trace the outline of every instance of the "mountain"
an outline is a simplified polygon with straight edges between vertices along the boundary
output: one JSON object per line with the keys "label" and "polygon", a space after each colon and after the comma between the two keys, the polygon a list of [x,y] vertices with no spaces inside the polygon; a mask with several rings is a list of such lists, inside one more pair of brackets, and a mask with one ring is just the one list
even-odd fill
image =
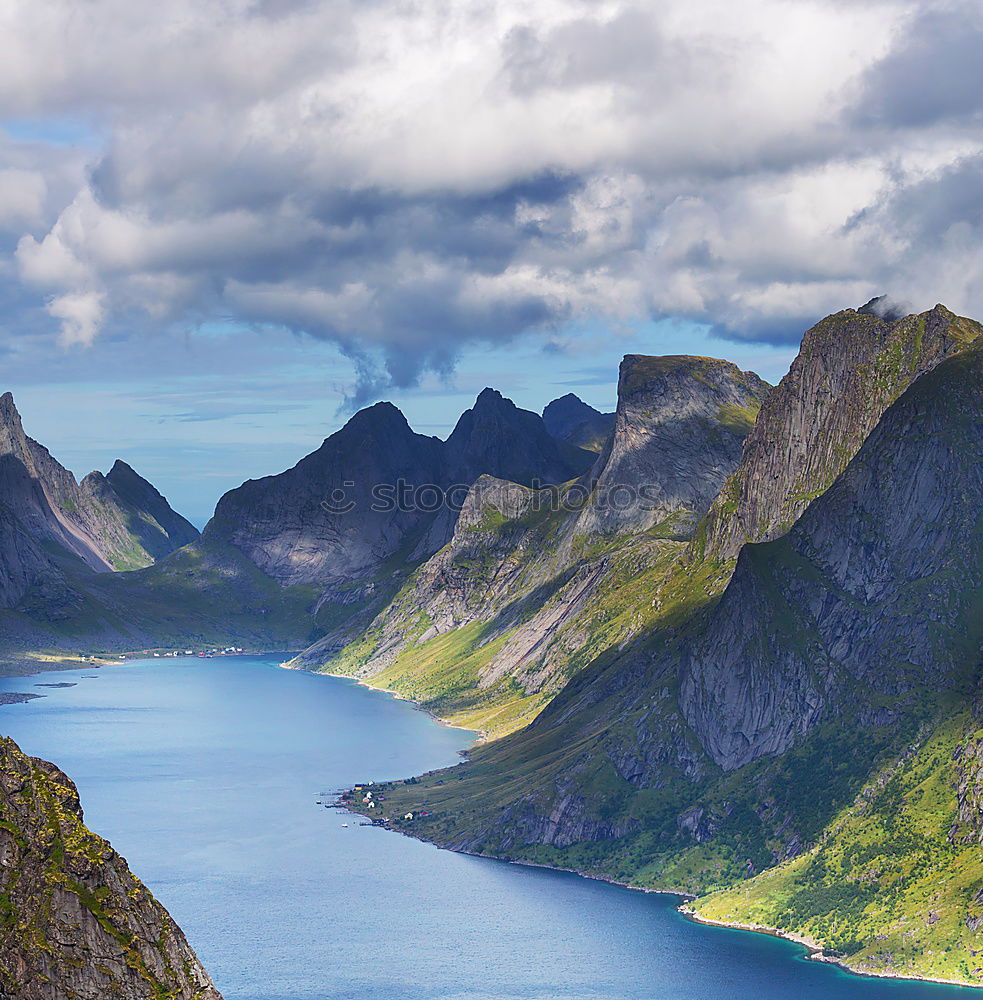
{"label": "mountain", "polygon": [[[3,496],[20,495],[15,510],[0,518],[0,613],[5,645],[12,649],[62,648],[66,644],[103,650],[231,642],[266,648],[299,648],[324,634],[341,646],[394,596],[409,572],[452,537],[458,505],[475,478],[486,472],[529,482],[557,483],[588,470],[595,456],[549,436],[539,416],[520,409],[493,390],[484,391],[445,442],[413,433],[397,408],[386,402],[362,410],[314,452],[283,473],[248,482],[224,495],[200,540],[152,487],[119,461],[105,478],[94,472],[79,484],[39,446],[24,436],[10,398],[5,396],[10,459],[0,470],[10,483]],[[141,570],[110,579],[85,570],[107,570],[115,566]]]}
{"label": "mountain", "polygon": [[[983,643],[983,545],[978,512],[983,489],[983,344],[980,326],[938,307],[925,314],[888,320],[850,309],[813,327],[790,374],[764,401],[737,468],[689,544],[658,570],[647,559],[618,591],[621,612],[644,623],[624,638],[595,651],[525,728],[480,747],[456,768],[381,787],[384,818],[405,832],[460,850],[561,867],[699,896],[692,906],[702,917],[802,933],[853,969],[981,983],[983,974],[972,957],[983,947],[979,857]],[[592,596],[582,610],[582,645],[604,630],[611,605]],[[743,545],[736,561],[727,554],[749,526],[769,540]]]}
{"label": "mountain", "polygon": [[[645,610],[632,609],[640,577],[648,581],[663,574],[741,457],[741,445],[769,388],[758,377],[712,358],[626,356],[621,366],[617,418],[612,437],[588,474],[560,489],[538,490],[486,474],[470,489],[450,541],[414,572],[397,596],[357,641],[340,650],[332,640],[317,643],[295,660],[296,665],[356,676],[418,700],[454,722],[499,734],[528,722],[571,675],[608,647],[626,641],[645,624]],[[483,403],[502,404],[486,390]]]}
{"label": "mountain", "polygon": [[536,414],[519,408],[495,390],[486,387],[478,396],[474,406],[462,415],[445,445],[449,481],[470,486],[482,475],[490,475],[526,486],[562,483],[575,478],[590,467],[594,457],[582,449],[558,440],[548,431],[542,418]]}
{"label": "mountain", "polygon": [[144,550],[156,560],[183,546],[197,540],[200,532],[186,519],[172,509],[166,500],[152,484],[138,474],[126,463],[118,458],[106,476],[106,481],[119,499],[131,512],[129,524],[132,532],[139,540]]}
{"label": "mountain", "polygon": [[426,484],[444,485],[446,480],[443,446],[438,439],[413,433],[401,412],[390,403],[380,403],[359,412],[315,451],[281,474],[247,482],[221,498],[205,531],[206,540],[225,540],[243,552],[256,566],[282,584],[308,583],[331,584],[373,572],[393,556],[407,562],[434,519],[433,512],[376,500],[372,491],[404,483],[410,495]]}
{"label": "mountain", "polygon": [[595,452],[600,452],[613,430],[615,417],[614,413],[603,413],[585,403],[573,393],[569,393],[550,402],[544,409],[542,415],[544,423],[550,434],[578,447]]}
{"label": "mountain", "polygon": [[459,501],[480,474],[504,475],[522,483],[557,483],[573,478],[591,465],[593,455],[550,437],[538,415],[519,408],[492,389],[485,389],[460,419],[446,442],[414,433],[399,410],[390,403],[380,403],[359,412],[317,450],[285,473],[246,483],[222,497],[203,535],[205,547],[218,542],[238,550],[254,565],[283,586],[314,585],[322,590],[317,606],[339,629],[328,629],[327,646],[340,647],[391,598],[414,567],[444,545],[453,533]]}
{"label": "mountain", "polygon": [[21,1000],[94,1000],[109,996],[125,1000],[221,1000],[221,996],[173,920],[108,843],[86,829],[75,785],[53,764],[26,756],[10,739],[0,738],[0,926],[0,996]]}
{"label": "mountain", "polygon": [[700,634],[687,644],[682,663],[680,708],[707,753],[727,771],[767,754],[778,754],[863,692],[862,725],[873,726],[894,722],[917,691],[951,689],[963,682],[982,648],[983,546],[979,531],[979,503],[983,492],[983,348],[981,343],[945,362],[915,382],[885,414],[849,466],[781,539],[743,547],[726,593]]}
{"label": "mountain", "polygon": [[750,435],[742,461],[709,516],[706,527],[708,550],[720,558],[734,558],[744,541],[766,541],[782,535],[815,497],[819,496],[845,468],[888,406],[919,376],[950,355],[969,346],[983,331],[980,323],[955,315],[941,305],[921,314],[897,318],[893,312],[886,319],[869,310],[870,303],[860,310],[845,310],[827,317],[805,333],[798,356],[776,390],[776,398]]}
{"label": "mountain", "polygon": [[162,496],[125,464],[118,462],[108,478],[95,471],[79,482],[45,448],[27,436],[10,392],[0,395],[0,608],[12,608],[27,597],[50,602],[53,608],[73,602],[65,572],[88,570],[100,573],[144,567],[196,537],[197,531],[170,508]]}

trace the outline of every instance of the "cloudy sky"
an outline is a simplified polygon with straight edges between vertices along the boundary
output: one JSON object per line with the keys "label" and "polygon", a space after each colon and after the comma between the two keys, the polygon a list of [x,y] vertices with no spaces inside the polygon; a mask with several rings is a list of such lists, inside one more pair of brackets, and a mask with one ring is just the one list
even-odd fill
{"label": "cloudy sky", "polygon": [[0,9],[0,387],[13,390],[30,431],[79,474],[125,456],[200,522],[225,488],[294,463],[361,403],[391,397],[423,433],[442,433],[486,382],[533,409],[571,389],[596,405],[613,405],[616,362],[625,351],[724,355],[776,382],[806,327],[824,314],[886,292],[920,310],[938,302],[983,317],[983,13],[979,3],[866,2],[859,0],[652,0],[646,3],[569,0],[168,0],[3,0]]}

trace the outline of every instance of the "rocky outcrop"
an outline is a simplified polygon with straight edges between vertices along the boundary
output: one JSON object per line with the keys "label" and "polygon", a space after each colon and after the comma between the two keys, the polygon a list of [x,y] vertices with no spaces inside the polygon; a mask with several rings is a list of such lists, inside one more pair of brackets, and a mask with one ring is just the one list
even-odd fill
{"label": "rocky outcrop", "polygon": [[220,995],[175,923],[109,844],[86,829],[75,785],[51,763],[25,756],[10,739],[0,739],[0,995],[16,1000],[102,1000],[108,996],[124,1000],[221,1000]]}
{"label": "rocky outcrop", "polygon": [[[956,823],[950,833],[950,840],[956,843],[983,843],[983,739],[977,734],[956,747],[953,756],[957,802]],[[983,915],[979,919],[979,925],[983,927]],[[983,902],[982,895],[974,902]]]}
{"label": "rocky outcrop", "polygon": [[550,434],[580,448],[600,453],[614,429],[615,413],[603,413],[585,403],[573,393],[569,393],[550,402],[544,409],[542,415],[544,423]]}
{"label": "rocky outcrop", "polygon": [[813,499],[822,494],[849,463],[885,411],[919,375],[931,370],[943,359],[965,348],[983,333],[983,326],[939,306],[925,313],[898,318],[891,312],[885,318],[868,309],[843,311],[827,317],[806,332],[799,353],[786,376],[768,398],[746,442],[740,464],[715,503],[705,524],[706,552],[719,559],[733,559],[746,541],[769,541],[785,533]]}

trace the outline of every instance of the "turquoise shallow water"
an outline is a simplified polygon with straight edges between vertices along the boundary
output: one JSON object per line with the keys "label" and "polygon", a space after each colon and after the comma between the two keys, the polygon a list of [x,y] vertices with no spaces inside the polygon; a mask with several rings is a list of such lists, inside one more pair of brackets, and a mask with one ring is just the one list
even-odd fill
{"label": "turquoise shallow water", "polygon": [[[460,856],[380,829],[356,825],[358,820],[315,804],[354,783],[402,776],[454,762],[469,734],[440,726],[405,703],[345,681],[279,669],[272,659],[239,657],[139,660],[120,666],[0,680],[0,690],[45,694],[40,700],[0,708],[0,732],[15,738],[27,752],[56,761],[79,785],[88,824],[111,841],[178,920],[228,1000],[526,1000],[954,1000],[977,992],[935,985],[861,979],[804,959],[802,949],[779,939],[693,924],[677,915],[670,897],[639,893],[564,874]],[[72,687],[35,687],[70,682]]]}

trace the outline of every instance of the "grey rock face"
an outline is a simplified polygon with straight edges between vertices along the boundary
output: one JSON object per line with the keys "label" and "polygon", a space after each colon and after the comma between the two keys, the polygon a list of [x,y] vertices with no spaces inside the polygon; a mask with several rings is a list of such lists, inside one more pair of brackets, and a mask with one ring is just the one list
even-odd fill
{"label": "grey rock face", "polygon": [[708,753],[727,770],[764,755],[779,753],[823,718],[842,710],[851,691],[863,691],[863,698],[903,698],[925,683],[938,690],[953,687],[975,662],[983,631],[974,603],[983,581],[983,544],[979,532],[979,506],[983,493],[983,347],[974,347],[948,360],[921,378],[889,409],[849,466],[824,495],[812,503],[785,538],[743,548],[732,580],[701,635],[692,641],[684,657],[680,705]]}
{"label": "grey rock face", "polygon": [[671,520],[666,533],[673,537],[687,537],[698,519],[705,513],[740,459],[743,443],[770,388],[753,373],[743,372],[729,362],[686,356],[651,357],[628,354],[621,364],[615,429],[590,475],[591,498],[577,524],[578,533],[593,535],[623,531],[640,532]]}
{"label": "grey rock face", "polygon": [[175,923],[108,843],[84,828],[76,786],[53,764],[25,756],[10,739],[1,739],[0,746],[0,888],[4,904],[0,919],[0,993],[19,1000],[102,1000],[108,996],[126,1000],[222,1000],[219,993]]}
{"label": "grey rock face", "polygon": [[846,310],[825,318],[805,334],[799,354],[777,388],[770,394],[745,444],[741,463],[714,505],[706,522],[707,552],[721,559],[734,558],[745,541],[768,541],[783,535],[814,498],[820,495],[846,467],[885,411],[918,376],[934,368],[941,360],[969,346],[983,331],[979,322],[956,316],[940,304],[925,314],[886,319],[869,311]]}

